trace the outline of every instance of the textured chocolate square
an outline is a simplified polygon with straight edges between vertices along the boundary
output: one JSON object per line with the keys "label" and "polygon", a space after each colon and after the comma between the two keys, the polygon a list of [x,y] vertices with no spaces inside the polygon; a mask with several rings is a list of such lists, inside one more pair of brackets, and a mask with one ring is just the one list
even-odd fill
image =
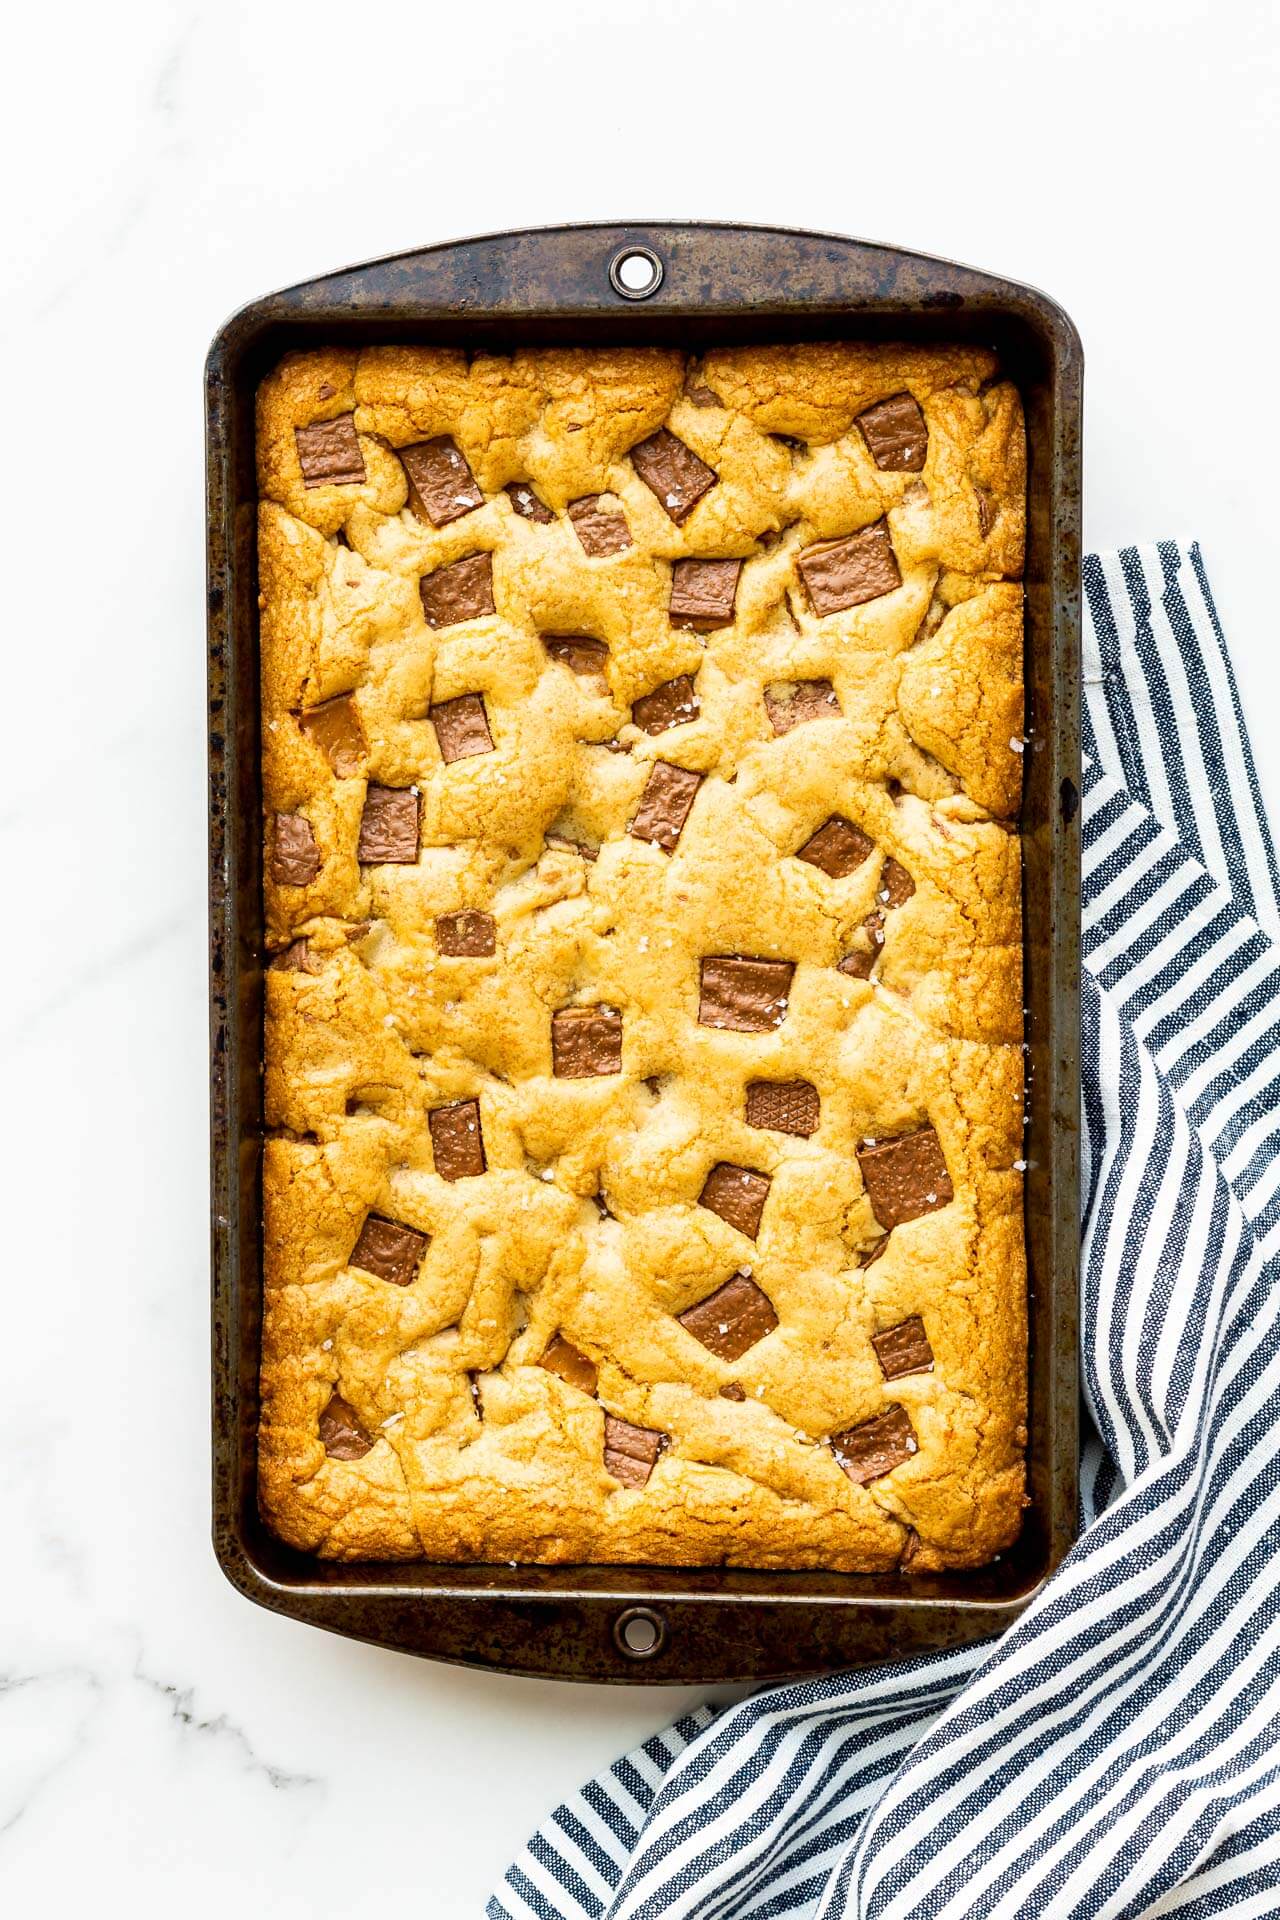
{"label": "textured chocolate square", "polygon": [[366,1218],[347,1264],[401,1287],[412,1284],[428,1245],[427,1236],[401,1224],[370,1213]]}
{"label": "textured chocolate square", "polygon": [[652,737],[697,718],[700,711],[692,677],[686,674],[677,676],[634,702],[631,713],[633,724]]}
{"label": "textured chocolate square", "polygon": [[662,428],[632,448],[631,459],[639,476],[655,495],[672,521],[678,525],[683,524],[703,497],[717,484],[718,476],[697,454],[668,429]]}
{"label": "textured chocolate square", "polygon": [[915,884],[908,870],[893,856],[887,856],[883,866],[877,892],[877,896],[883,906],[889,909],[900,907],[915,893]]}
{"label": "textured chocolate square", "polygon": [[489,729],[483,696],[478,693],[469,693],[432,705],[429,714],[443,759],[447,764],[493,751],[493,742]]}
{"label": "textured chocolate square", "polygon": [[668,616],[673,624],[701,632],[709,632],[732,624],[742,561],[735,559],[724,560],[691,558],[678,560],[673,564]]}
{"label": "textured chocolate square", "polygon": [[823,617],[870,601],[896,590],[901,584],[901,576],[886,521],[882,520],[843,538],[824,541],[802,551],[797,561],[814,613]]}
{"label": "textured chocolate square", "polygon": [[419,583],[420,596],[427,623],[434,629],[441,629],[494,614],[496,610],[493,591],[493,554],[486,551],[467,555],[422,577]]}
{"label": "textured chocolate square", "polygon": [[496,924],[492,915],[479,910],[465,909],[436,917],[435,932],[438,953],[447,957],[491,957],[496,952]]}
{"label": "textured chocolate square", "polygon": [[590,494],[569,504],[568,513],[584,552],[590,557],[606,557],[629,549],[633,543],[624,513],[600,507],[601,494]]}
{"label": "textured chocolate square", "polygon": [[504,489],[516,514],[525,519],[540,524],[551,524],[556,517],[546,506],[526,482],[510,482]]}
{"label": "textured chocolate square", "polygon": [[450,1182],[483,1174],[487,1170],[479,1105],[476,1098],[451,1104],[428,1112],[428,1122],[437,1174]]}
{"label": "textured chocolate square", "polygon": [[553,1338],[538,1363],[540,1367],[554,1374],[568,1385],[590,1396],[595,1396],[597,1385],[597,1367],[591,1359],[574,1346],[558,1332]]}
{"label": "textured chocolate square", "polygon": [[415,864],[419,854],[420,796],[410,789],[394,789],[370,783],[367,788],[357,847],[357,860],[362,865],[389,863]]}
{"label": "textured chocolate square", "polygon": [[408,477],[410,505],[419,519],[438,529],[484,505],[484,497],[461,450],[450,436],[442,435],[400,449],[399,456]]}
{"label": "textured chocolate square", "polygon": [[623,1020],[619,1010],[606,1006],[589,1006],[563,1009],[552,1014],[553,1073],[558,1078],[581,1078],[611,1076],[621,1072]]}
{"label": "textured chocolate square", "polygon": [[884,943],[884,915],[878,911],[872,913],[862,924],[857,936],[858,945],[837,963],[837,969],[847,976],[864,980],[869,979]]}
{"label": "textured chocolate square", "polygon": [[652,768],[629,832],[634,837],[654,843],[669,853],[675,848],[702,781],[703,775],[663,761],[656,761]]}
{"label": "textured chocolate square", "polygon": [[346,413],[333,420],[295,428],[295,439],[304,485],[307,489],[327,485],[363,484],[366,479],[366,469],[352,413]]}
{"label": "textured chocolate square", "polygon": [[820,1118],[820,1101],[816,1087],[804,1079],[783,1082],[753,1081],[746,1088],[745,1123],[757,1129],[778,1131],[807,1138],[817,1130]]}
{"label": "textured chocolate square", "polygon": [[797,683],[784,692],[780,687],[766,687],[764,695],[766,712],[775,736],[782,736],[801,724],[822,720],[842,717],[842,710],[831,680],[821,678]]}
{"label": "textured chocolate square", "polygon": [[729,1163],[719,1163],[710,1170],[699,1198],[699,1204],[711,1211],[736,1230],[753,1240],[757,1237],[764,1207],[771,1183],[769,1175]]}
{"label": "textured chocolate square", "polygon": [[949,1204],[955,1195],[936,1130],[928,1125],[913,1134],[862,1145],[856,1150],[859,1164],[875,1218],[887,1230]]}
{"label": "textured chocolate square", "polygon": [[662,1432],[638,1426],[606,1413],[604,1423],[603,1463],[606,1472],[623,1484],[636,1489],[645,1486],[659,1457],[668,1444],[668,1436]]}
{"label": "textured chocolate square", "polygon": [[882,1477],[918,1452],[918,1443],[908,1415],[901,1405],[895,1403],[879,1415],[832,1437],[830,1442],[835,1459],[852,1482],[862,1485]]}
{"label": "textured chocolate square", "polygon": [[906,391],[902,391],[866,409],[857,416],[857,424],[877,468],[883,471],[921,471],[925,465],[928,437],[924,416],[916,400]]}
{"label": "textured chocolate square", "polygon": [[331,1458],[343,1461],[359,1460],[370,1452],[375,1442],[362,1428],[354,1411],[342,1397],[335,1391],[319,1417],[318,1435],[326,1454]]}
{"label": "textured chocolate square", "polygon": [[308,885],[320,873],[322,862],[311,823],[304,815],[277,813],[274,818],[270,871],[272,880],[278,884],[294,886]]}
{"label": "textured chocolate square", "polygon": [[303,732],[325,755],[334,774],[340,778],[352,777],[360,771],[367,749],[364,735],[353,699],[345,694],[299,713],[299,723]]}
{"label": "textured chocolate square", "polygon": [[738,1273],[708,1297],[678,1316],[680,1323],[716,1356],[730,1362],[735,1361],[778,1326],[778,1318],[768,1297],[747,1274]]}
{"label": "textured chocolate square", "polygon": [[859,828],[842,816],[832,815],[797,852],[796,858],[814,866],[833,879],[844,878],[856,871],[874,851],[874,842]]}
{"label": "textured chocolate square", "polygon": [[701,961],[698,1023],[714,1027],[747,1032],[770,1032],[780,1025],[785,1017],[794,970],[794,962],[735,955],[710,956]]}
{"label": "textured chocolate square", "polygon": [[934,1366],[934,1357],[921,1316],[912,1316],[899,1324],[872,1335],[871,1342],[879,1361],[884,1378],[889,1380],[932,1371]]}
{"label": "textured chocolate square", "polygon": [[570,668],[575,674],[585,677],[606,677],[610,649],[603,643],[586,635],[556,634],[543,634],[542,641],[546,652],[556,661]]}

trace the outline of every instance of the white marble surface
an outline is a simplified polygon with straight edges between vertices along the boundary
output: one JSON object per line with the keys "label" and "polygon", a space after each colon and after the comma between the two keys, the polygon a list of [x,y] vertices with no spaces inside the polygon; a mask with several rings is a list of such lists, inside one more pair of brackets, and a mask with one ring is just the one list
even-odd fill
{"label": "white marble surface", "polygon": [[703,214],[859,232],[955,256],[1045,285],[1077,318],[1088,356],[1088,536],[1093,545],[1191,531],[1204,541],[1271,797],[1280,801],[1275,563],[1280,426],[1273,229],[1280,29],[1273,7],[1239,0],[1067,0],[1019,9],[987,0],[767,6],[748,0],[497,0],[475,7],[69,2],[23,12],[7,31],[4,483],[4,991],[5,1268],[0,1363],[0,1880],[8,1907],[61,1916],[81,1899],[127,1901],[134,1917],[222,1915],[228,1900],[284,1920],[323,1908],[363,1917],[395,1897],[434,1917],[479,1915],[487,1886],[553,1798],[694,1696],[555,1687],[430,1666],[308,1632],[251,1609],[222,1582],[207,1544],[205,915],[200,367],[207,340],[229,309],[260,291],[352,260],[469,232],[562,219]]}

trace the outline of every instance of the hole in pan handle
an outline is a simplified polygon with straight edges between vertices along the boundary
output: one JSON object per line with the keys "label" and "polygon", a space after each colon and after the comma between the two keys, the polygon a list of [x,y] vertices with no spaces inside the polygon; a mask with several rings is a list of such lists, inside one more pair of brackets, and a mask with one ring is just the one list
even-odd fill
{"label": "hole in pan handle", "polygon": [[661,285],[664,271],[662,259],[651,249],[641,245],[632,245],[624,248],[614,255],[609,266],[609,278],[614,290],[624,298],[631,300],[641,300],[651,297]]}
{"label": "hole in pan handle", "polygon": [[613,1628],[613,1637],[620,1652],[629,1659],[648,1659],[657,1654],[665,1644],[667,1636],[666,1624],[663,1618],[647,1607],[633,1607],[625,1610],[616,1618]]}

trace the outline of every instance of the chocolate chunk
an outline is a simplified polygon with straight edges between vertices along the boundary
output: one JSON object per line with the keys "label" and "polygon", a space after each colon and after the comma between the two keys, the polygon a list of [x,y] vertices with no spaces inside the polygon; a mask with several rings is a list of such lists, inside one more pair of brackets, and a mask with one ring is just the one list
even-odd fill
{"label": "chocolate chunk", "polygon": [[994,526],[997,514],[997,510],[991,495],[985,489],[975,488],[977,502],[980,538],[986,539]]}
{"label": "chocolate chunk", "polygon": [[484,1407],[479,1383],[480,1375],[475,1370],[468,1370],[467,1377],[473,1408],[478,1419],[484,1421]]}
{"label": "chocolate chunk", "polygon": [[862,1253],[857,1263],[860,1270],[865,1270],[878,1261],[887,1249],[891,1236],[888,1232],[878,1238],[866,1249]]}
{"label": "chocolate chunk", "polygon": [[567,1384],[591,1396],[595,1396],[597,1384],[597,1368],[594,1362],[560,1334],[556,1333],[537,1365],[554,1374]]}
{"label": "chocolate chunk", "polygon": [[420,796],[411,789],[394,789],[370,783],[367,788],[357,847],[357,860],[362,865],[389,863],[416,864],[419,853],[419,830]]}
{"label": "chocolate chunk", "polygon": [[702,780],[702,775],[663,761],[657,761],[653,765],[636,814],[629,828],[631,836],[654,843],[669,853],[675,849]]}
{"label": "chocolate chunk", "polygon": [[443,759],[447,764],[493,751],[493,747],[483,695],[477,693],[469,693],[432,705],[429,714]]}
{"label": "chocolate chunk", "polygon": [[404,1288],[413,1282],[428,1245],[427,1236],[401,1224],[370,1213],[366,1218],[347,1264]]}
{"label": "chocolate chunk", "polygon": [[299,713],[299,723],[303,732],[326,756],[334,774],[340,778],[351,777],[359,772],[366,750],[366,742],[352,697],[346,694]]}
{"label": "chocolate chunk", "polygon": [[631,449],[632,461],[638,475],[656,496],[673,523],[682,525],[701,499],[717,484],[718,476],[697,454],[668,429],[662,428]]}
{"label": "chocolate chunk", "polygon": [[335,1391],[319,1417],[318,1435],[326,1454],[331,1458],[343,1461],[351,1461],[361,1459],[370,1452],[375,1442],[362,1428],[353,1408]]}
{"label": "chocolate chunk", "polygon": [[871,1342],[886,1380],[933,1371],[934,1356],[920,1316],[912,1316],[901,1323],[871,1336]]}
{"label": "chocolate chunk", "polygon": [[635,1488],[645,1487],[660,1455],[669,1443],[667,1434],[638,1426],[606,1413],[604,1423],[603,1464],[607,1473],[623,1484]]}
{"label": "chocolate chunk", "polygon": [[771,1176],[729,1163],[718,1163],[709,1173],[699,1198],[699,1204],[716,1214],[732,1227],[753,1240],[757,1237],[764,1207],[771,1183]]}
{"label": "chocolate chunk", "polygon": [[844,878],[856,871],[874,850],[874,842],[860,829],[842,816],[832,815],[797,852],[796,858],[814,866],[833,879]]}
{"label": "chocolate chunk", "polygon": [[483,1174],[487,1169],[478,1099],[469,1099],[432,1110],[427,1115],[437,1174],[450,1182]]}
{"label": "chocolate chunk", "polygon": [[879,1415],[831,1437],[830,1445],[838,1463],[854,1484],[862,1485],[884,1476],[917,1452],[918,1443],[908,1415],[902,1406],[895,1403]]}
{"label": "chocolate chunk", "polygon": [[599,848],[574,839],[564,834],[554,831],[548,831],[544,837],[545,846],[551,850],[568,852],[579,856],[592,864],[598,859]]}
{"label": "chocolate chunk", "polygon": [[682,674],[658,686],[654,691],[636,700],[632,706],[631,717],[634,724],[647,734],[653,736],[697,718],[700,708],[691,675]]}
{"label": "chocolate chunk", "polygon": [[618,1010],[607,1006],[586,1006],[560,1010],[552,1014],[553,1073],[556,1077],[577,1078],[611,1076],[621,1072],[623,1017]]}
{"label": "chocolate chunk", "polygon": [[896,908],[905,903],[915,893],[915,883],[906,868],[891,855],[885,858],[878,889],[878,898],[888,909]]}
{"label": "chocolate chunk", "polygon": [[436,917],[435,932],[438,953],[447,957],[491,957],[496,952],[496,924],[492,915],[479,910],[461,910]]}
{"label": "chocolate chunk", "polygon": [[768,1032],[780,1025],[785,1017],[794,970],[794,962],[735,955],[705,957],[701,963],[698,1023],[714,1027],[749,1032]]}
{"label": "chocolate chunk", "polygon": [[936,1131],[929,1125],[910,1135],[859,1146],[857,1156],[874,1216],[881,1226],[888,1229],[945,1206],[953,1199],[953,1188]]}
{"label": "chocolate chunk", "polygon": [[758,1129],[779,1131],[806,1138],[812,1135],[819,1125],[820,1107],[818,1091],[814,1085],[803,1079],[783,1082],[753,1081],[746,1088],[745,1115],[746,1124]]}
{"label": "chocolate chunk", "polygon": [[767,1296],[747,1274],[738,1273],[708,1297],[678,1316],[680,1323],[716,1356],[730,1362],[736,1360],[778,1326],[778,1318]]}
{"label": "chocolate chunk", "polygon": [[570,503],[568,512],[584,552],[590,557],[604,557],[624,551],[633,545],[628,524],[622,512],[611,512],[600,507],[601,494],[590,494]]}
{"label": "chocolate chunk", "polygon": [[270,868],[271,879],[280,885],[303,886],[314,880],[321,870],[322,861],[310,821],[304,815],[276,813],[275,817]]}
{"label": "chocolate chunk", "polygon": [[486,551],[467,555],[422,577],[419,583],[420,595],[427,623],[435,630],[494,614],[496,610],[493,592],[493,554]]}
{"label": "chocolate chunk", "polygon": [[920,471],[924,467],[929,433],[918,402],[904,390],[868,408],[858,415],[856,422],[877,468],[883,471]]}
{"label": "chocolate chunk", "polygon": [[686,388],[686,396],[693,405],[698,408],[719,407],[723,404],[718,397],[710,388],[703,384],[697,384]]}
{"label": "chocolate chunk", "polygon": [[555,660],[567,666],[577,675],[606,677],[609,649],[605,644],[591,637],[580,635],[543,634],[542,640],[547,653]]}
{"label": "chocolate chunk", "polygon": [[269,963],[270,970],[281,972],[298,972],[315,975],[321,971],[321,965],[312,951],[306,938],[299,938],[273,957]]}
{"label": "chocolate chunk", "polygon": [[741,560],[681,559],[674,562],[669,603],[669,617],[673,624],[701,632],[709,632],[731,624],[734,617],[737,590],[742,564]]}
{"label": "chocolate chunk", "polygon": [[859,935],[866,942],[837,962],[837,970],[848,976],[864,980],[869,979],[884,943],[884,915],[876,910],[862,924]]}
{"label": "chocolate chunk", "polygon": [[893,591],[901,585],[901,576],[886,521],[882,520],[849,536],[821,542],[799,553],[798,564],[814,613],[822,617],[868,602]]}
{"label": "chocolate chunk", "polygon": [[830,679],[821,678],[797,683],[785,694],[780,687],[766,687],[764,695],[766,711],[775,736],[784,735],[800,724],[843,716],[840,704]]}
{"label": "chocolate chunk", "polygon": [[364,484],[367,470],[351,412],[332,420],[295,428],[295,439],[304,485],[307,489],[327,485]]}
{"label": "chocolate chunk", "polygon": [[913,1529],[909,1527],[899,1558],[899,1568],[908,1569],[917,1556],[921,1544],[919,1534]]}
{"label": "chocolate chunk", "polygon": [[484,497],[475,480],[465,457],[451,436],[443,435],[398,450],[408,478],[410,504],[418,519],[438,528],[446,525],[484,505]]}
{"label": "chocolate chunk", "polygon": [[504,488],[516,514],[525,519],[540,524],[551,524],[555,517],[526,482],[511,482]]}
{"label": "chocolate chunk", "polygon": [[745,1401],[747,1397],[743,1388],[735,1382],[731,1382],[722,1386],[719,1390],[719,1396],[731,1401],[740,1403]]}

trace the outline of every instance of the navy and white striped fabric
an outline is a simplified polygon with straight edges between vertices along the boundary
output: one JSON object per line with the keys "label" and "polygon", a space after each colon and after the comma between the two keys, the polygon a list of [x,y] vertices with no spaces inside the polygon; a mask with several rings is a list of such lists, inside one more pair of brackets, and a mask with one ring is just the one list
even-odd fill
{"label": "navy and white striped fabric", "polygon": [[1165,544],[1089,558],[1085,567],[1083,1367],[1090,1429],[1083,1471],[1083,1538],[1035,1603],[1000,1641],[762,1693],[716,1716],[704,1709],[631,1754],[549,1817],[488,1905],[490,1920],[772,1920],[1201,1920],[1280,1915],[1280,885],[1230,667],[1198,550]]}

